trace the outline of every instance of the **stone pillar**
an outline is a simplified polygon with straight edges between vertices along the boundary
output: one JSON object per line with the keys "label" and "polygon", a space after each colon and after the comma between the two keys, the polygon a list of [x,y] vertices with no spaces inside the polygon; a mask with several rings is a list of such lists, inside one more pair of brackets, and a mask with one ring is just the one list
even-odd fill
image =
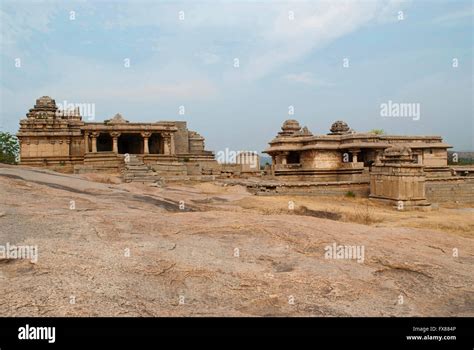
{"label": "stone pillar", "polygon": [[74,144],[70,138],[69,138],[65,140],[66,145],[67,144],[66,148],[68,152],[68,154],[69,156],[74,155]]}
{"label": "stone pillar", "polygon": [[176,134],[172,133],[170,135],[170,154],[175,155],[176,151],[175,150],[175,135]]}
{"label": "stone pillar", "polygon": [[350,151],[352,155],[352,161],[353,163],[357,163],[358,161],[358,153],[360,153],[360,150],[352,150]]}
{"label": "stone pillar", "polygon": [[97,137],[99,137],[100,133],[98,132],[93,132],[91,133],[92,141],[92,153],[97,153]]}
{"label": "stone pillar", "polygon": [[113,147],[112,151],[117,154],[118,154],[118,137],[120,137],[121,133],[119,132],[111,132],[110,135],[112,137],[113,143]]}
{"label": "stone pillar", "polygon": [[141,136],[143,137],[144,150],[144,154],[149,154],[149,137],[150,137],[152,133],[150,132],[141,132]]}
{"label": "stone pillar", "polygon": [[164,132],[166,133],[162,133],[164,149],[163,150],[165,155],[170,155],[171,153],[171,136],[169,132]]}
{"label": "stone pillar", "polygon": [[89,152],[89,142],[88,144],[89,138],[89,133],[87,132],[85,132],[84,137],[84,152],[87,153]]}
{"label": "stone pillar", "polygon": [[375,153],[375,160],[374,164],[379,164],[381,162],[381,158],[383,153],[383,150],[376,150]]}
{"label": "stone pillar", "polygon": [[416,154],[417,160],[417,164],[422,165],[423,163],[423,156],[421,151],[420,153],[418,153]]}
{"label": "stone pillar", "polygon": [[282,165],[286,165],[287,163],[287,157],[289,153],[290,152],[282,152],[281,155],[281,163]]}
{"label": "stone pillar", "polygon": [[286,165],[287,163],[287,156],[288,152],[281,152],[275,155],[275,160],[274,164],[277,165]]}

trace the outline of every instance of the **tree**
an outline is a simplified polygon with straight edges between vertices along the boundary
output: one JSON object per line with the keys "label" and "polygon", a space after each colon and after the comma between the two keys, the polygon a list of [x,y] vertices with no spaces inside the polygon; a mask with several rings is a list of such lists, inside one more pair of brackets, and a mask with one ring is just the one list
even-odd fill
{"label": "tree", "polygon": [[382,129],[373,129],[368,132],[374,134],[378,135],[381,135],[385,134],[385,131]]}
{"label": "tree", "polygon": [[17,158],[19,154],[19,143],[17,138],[13,135],[8,132],[0,132],[0,163],[17,164]]}

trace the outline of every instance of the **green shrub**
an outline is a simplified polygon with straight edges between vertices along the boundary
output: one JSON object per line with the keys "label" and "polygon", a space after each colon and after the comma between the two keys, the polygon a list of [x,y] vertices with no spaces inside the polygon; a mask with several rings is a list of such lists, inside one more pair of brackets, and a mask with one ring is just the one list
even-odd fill
{"label": "green shrub", "polygon": [[378,135],[381,135],[385,134],[385,131],[382,129],[373,129],[368,132],[374,134]]}
{"label": "green shrub", "polygon": [[347,197],[351,198],[355,198],[356,196],[354,192],[350,191],[349,191],[344,195]]}
{"label": "green shrub", "polygon": [[20,146],[19,148],[19,142],[15,135],[13,135],[7,132],[0,132],[0,163],[15,164],[17,163],[17,158],[19,155]]}

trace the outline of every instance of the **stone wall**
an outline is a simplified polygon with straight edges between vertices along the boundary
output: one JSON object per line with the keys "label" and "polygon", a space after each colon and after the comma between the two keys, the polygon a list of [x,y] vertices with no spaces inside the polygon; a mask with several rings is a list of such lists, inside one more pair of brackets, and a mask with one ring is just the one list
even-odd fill
{"label": "stone wall", "polygon": [[428,149],[424,149],[423,152],[423,165],[426,167],[446,167],[447,165],[447,153],[446,149],[443,149],[432,148]]}
{"label": "stone wall", "polygon": [[342,156],[340,151],[335,150],[323,150],[319,151],[313,150],[303,151],[300,158],[301,162],[303,168],[314,169],[335,169],[341,167],[342,160]]}
{"label": "stone wall", "polygon": [[35,157],[46,158],[50,157],[54,157],[69,156],[69,146],[70,140],[61,138],[44,138],[30,142],[22,142],[21,147],[21,154],[22,158]]}
{"label": "stone wall", "polygon": [[425,191],[425,176],[422,165],[414,164],[379,164],[372,167],[370,174],[370,197],[373,199],[380,199],[392,201],[396,203],[401,201],[407,205],[427,205]]}
{"label": "stone wall", "polygon": [[[244,180],[235,180],[236,184],[240,184],[246,186],[250,192],[259,195],[308,195],[331,196],[343,196],[350,192],[354,193],[357,197],[368,198],[370,191],[370,185],[368,181],[352,182],[294,182],[268,181],[248,182]],[[427,200],[431,203],[444,203],[449,202],[470,203],[474,203],[474,177],[455,177],[451,178],[426,180],[425,187]]]}
{"label": "stone wall", "polygon": [[182,163],[186,166],[188,176],[189,174],[194,176],[199,175],[219,175],[221,171],[221,167],[220,164],[213,160],[210,161],[191,161]]}
{"label": "stone wall", "polygon": [[178,130],[174,133],[175,152],[178,154],[184,154],[189,153],[189,145],[188,134],[187,123],[183,121],[176,121],[175,124]]}
{"label": "stone wall", "polygon": [[198,154],[203,153],[205,149],[204,138],[196,132],[194,131],[189,131],[188,135],[189,145],[189,153],[194,154]]}
{"label": "stone wall", "polygon": [[369,179],[364,173],[363,163],[359,162],[357,163],[341,163],[340,168],[334,169],[307,169],[295,166],[291,164],[287,165],[278,164],[274,166],[274,173],[277,178],[282,181],[287,182],[295,181],[324,182],[349,181],[364,181]]}
{"label": "stone wall", "polygon": [[427,199],[432,203],[452,202],[469,203],[474,203],[474,177],[451,177],[453,178],[435,179],[427,179],[425,186]]}
{"label": "stone wall", "polygon": [[287,182],[283,183],[267,182],[260,182],[256,184],[248,183],[245,184],[250,192],[259,195],[306,195],[329,196],[343,196],[351,192],[357,197],[367,198],[369,194],[369,182]]}
{"label": "stone wall", "polygon": [[183,163],[179,162],[158,162],[154,164],[149,165],[157,174],[158,175],[162,177],[173,176],[186,176],[188,175],[186,166]]}

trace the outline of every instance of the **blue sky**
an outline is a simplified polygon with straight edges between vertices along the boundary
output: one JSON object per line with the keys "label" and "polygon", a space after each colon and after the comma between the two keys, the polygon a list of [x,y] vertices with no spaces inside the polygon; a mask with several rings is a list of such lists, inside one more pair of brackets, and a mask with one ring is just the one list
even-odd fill
{"label": "blue sky", "polygon": [[[1,54],[0,129],[17,132],[19,122],[38,97],[48,94],[59,102],[94,103],[98,122],[119,112],[131,121],[187,120],[189,127],[205,136],[207,147],[213,150],[264,150],[285,119],[297,119],[315,134],[325,134],[334,120],[345,120],[356,132],[382,128],[389,134],[440,135],[457,150],[473,150],[474,129],[473,122],[473,1],[374,1],[206,1],[92,1],[44,2],[0,0],[1,18]],[[403,103],[420,103],[421,119],[381,117],[380,106],[388,101]],[[179,106],[185,106],[185,115],[179,115]],[[294,106],[294,115],[288,115],[289,106]],[[130,67],[124,67],[125,58],[130,60]],[[349,67],[343,67],[344,59],[348,59]],[[459,67],[453,67],[453,59],[457,59]],[[18,57],[22,67],[15,67]],[[76,19],[70,20],[72,10]],[[240,67],[234,65],[236,57]]]}

